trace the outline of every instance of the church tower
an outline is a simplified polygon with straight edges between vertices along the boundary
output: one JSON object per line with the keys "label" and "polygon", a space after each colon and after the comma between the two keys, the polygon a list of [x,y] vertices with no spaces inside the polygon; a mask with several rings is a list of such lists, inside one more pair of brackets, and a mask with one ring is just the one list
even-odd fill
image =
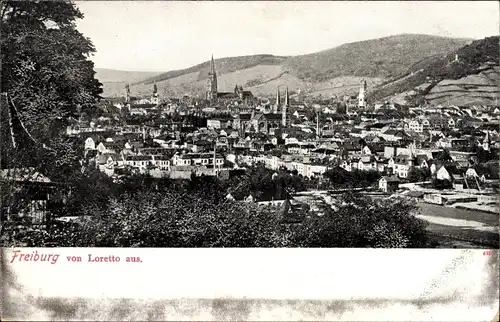
{"label": "church tower", "polygon": [[215,104],[217,101],[217,77],[216,73],[214,60],[212,55],[208,80],[207,100],[208,100],[212,103],[210,104]]}
{"label": "church tower", "polygon": [[156,83],[156,81],[154,81],[153,88],[153,93],[151,99],[151,103],[154,104],[159,104],[158,91]]}
{"label": "church tower", "polygon": [[279,109],[280,105],[281,98],[280,95],[279,86],[277,89],[276,101],[274,107],[274,113],[277,113]]}
{"label": "church tower", "polygon": [[[286,89],[285,95],[285,99],[284,104],[282,108],[282,126],[284,127],[288,127],[289,125],[290,118],[288,114],[288,109],[290,105],[289,100],[289,95],[288,86]],[[279,92],[278,90],[278,94],[279,96]]]}
{"label": "church tower", "polygon": [[156,81],[154,81],[153,88],[153,97],[158,97],[158,91],[156,83]]}
{"label": "church tower", "polygon": [[359,88],[358,103],[358,107],[362,107],[362,108],[366,107],[366,93],[367,85],[366,80],[362,80],[361,83],[360,90]]}
{"label": "church tower", "polygon": [[130,84],[126,84],[125,89],[125,99],[126,103],[129,103],[130,101]]}

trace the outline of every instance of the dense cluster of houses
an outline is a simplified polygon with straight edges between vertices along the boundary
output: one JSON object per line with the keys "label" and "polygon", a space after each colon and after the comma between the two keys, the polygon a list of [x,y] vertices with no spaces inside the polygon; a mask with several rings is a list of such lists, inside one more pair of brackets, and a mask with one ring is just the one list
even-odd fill
{"label": "dense cluster of houses", "polygon": [[[67,133],[84,141],[87,164],[93,164],[111,177],[127,172],[172,174],[181,171],[199,171],[213,175],[223,169],[239,168],[261,162],[271,169],[285,168],[306,177],[321,177],[329,168],[340,167],[347,171],[375,171],[383,175],[380,185],[381,190],[390,191],[400,180],[407,180],[413,169],[427,169],[440,180],[452,180],[473,176],[485,176],[477,167],[477,149],[487,152],[499,149],[499,107],[483,106],[461,107],[454,106],[418,107],[403,107],[387,103],[370,106],[366,101],[366,82],[362,82],[357,96],[342,98],[348,109],[340,113],[337,102],[310,105],[292,101],[287,88],[283,101],[279,89],[275,99],[244,100],[244,90],[237,85],[232,100],[211,99],[228,105],[199,108],[198,103],[187,98],[172,100],[167,104],[160,105],[155,85],[149,102],[136,101],[131,105],[129,96],[126,101],[129,112],[137,108],[143,108],[140,114],[149,121],[133,125],[126,122],[106,122],[101,117],[89,123],[69,127]],[[213,60],[212,62],[212,82],[207,95],[212,98],[219,97]],[[191,114],[206,120],[203,126],[190,124],[187,119]],[[445,162],[437,157],[445,148],[452,159]],[[176,112],[177,120],[165,116],[165,109]],[[157,103],[152,107],[137,107],[139,103]],[[120,119],[116,113],[112,118]]]}
{"label": "dense cluster of houses", "polygon": [[[348,171],[376,171],[384,175],[386,183],[395,182],[394,178],[407,179],[412,168],[428,169],[442,180],[454,177],[471,175],[476,156],[470,149],[473,145],[487,151],[498,148],[498,129],[490,123],[497,113],[493,111],[486,120],[476,118],[474,123],[463,124],[464,120],[455,118],[442,111],[431,114],[427,118],[419,117],[390,120],[364,117],[364,121],[356,122],[350,119],[320,125],[292,116],[291,124],[279,123],[271,132],[267,126],[248,127],[236,126],[244,118],[241,113],[214,118],[207,117],[207,126],[182,131],[183,124],[164,124],[160,126],[132,125],[115,126],[87,131],[91,126],[82,126],[80,132],[73,126],[67,133],[79,137],[84,141],[87,160],[104,172],[111,176],[121,173],[124,168],[144,174],[149,171],[191,171],[195,169],[214,169],[243,167],[261,162],[271,169],[285,168],[306,177],[320,177],[330,168],[338,166]],[[443,149],[449,150],[452,161],[445,164],[436,158]],[[461,130],[465,127],[469,127],[467,134]],[[250,113],[250,120],[256,117]]]}

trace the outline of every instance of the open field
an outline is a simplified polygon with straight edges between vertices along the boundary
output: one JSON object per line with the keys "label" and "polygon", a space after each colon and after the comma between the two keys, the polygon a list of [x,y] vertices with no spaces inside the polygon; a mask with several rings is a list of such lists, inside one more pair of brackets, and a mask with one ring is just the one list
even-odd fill
{"label": "open field", "polygon": [[499,218],[498,214],[493,214],[484,212],[461,209],[459,209],[431,204],[425,203],[419,203],[422,215],[439,217],[457,219],[469,221],[474,221],[478,222],[494,227],[498,227],[499,223]]}
{"label": "open field", "polygon": [[441,247],[450,247],[453,245],[457,247],[463,247],[467,244],[473,245],[473,247],[499,247],[499,234],[498,230],[499,224],[499,218],[498,214],[459,209],[424,203],[419,204],[422,217],[421,218],[429,222],[428,230],[433,234],[436,240],[440,243]]}

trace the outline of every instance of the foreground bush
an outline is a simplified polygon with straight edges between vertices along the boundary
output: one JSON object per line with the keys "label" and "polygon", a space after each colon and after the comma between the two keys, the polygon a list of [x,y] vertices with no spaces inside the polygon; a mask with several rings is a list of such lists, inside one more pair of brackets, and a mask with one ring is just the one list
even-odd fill
{"label": "foreground bush", "polygon": [[367,197],[352,195],[345,195],[339,199],[335,209],[324,207],[322,216],[312,215],[305,217],[302,223],[288,224],[283,221],[283,208],[262,207],[252,204],[216,199],[193,193],[167,192],[149,192],[126,194],[119,198],[112,199],[107,209],[90,211],[91,217],[81,225],[32,229],[28,231],[24,230],[7,229],[4,244],[11,246],[17,245],[36,246],[50,245],[72,247],[425,247],[428,241],[423,221],[414,217],[415,205],[401,200],[382,200],[374,201]]}

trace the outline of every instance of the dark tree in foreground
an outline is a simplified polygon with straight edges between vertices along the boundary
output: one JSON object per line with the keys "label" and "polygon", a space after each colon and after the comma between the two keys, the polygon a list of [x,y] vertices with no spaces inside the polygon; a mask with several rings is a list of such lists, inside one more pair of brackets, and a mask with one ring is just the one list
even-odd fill
{"label": "dark tree in foreground", "polygon": [[1,74],[2,92],[7,92],[17,105],[24,123],[39,141],[48,143],[59,130],[68,116],[73,116],[93,106],[97,97],[102,93],[101,85],[95,78],[93,62],[87,58],[96,51],[91,42],[75,28],[75,20],[83,18],[83,15],[75,5],[67,1],[2,1],[0,6],[1,20],[1,55],[2,67]]}
{"label": "dark tree in foreground", "polygon": [[30,171],[42,173],[64,190],[68,191],[65,209],[59,209],[61,213],[78,214],[79,206],[93,200],[100,200],[97,188],[104,180],[95,181],[95,174],[85,175],[80,161],[83,154],[82,145],[64,136],[69,117],[74,117],[93,110],[101,92],[101,84],[96,80],[93,62],[89,58],[95,51],[91,41],[82,35],[76,28],[75,21],[84,17],[75,5],[68,1],[54,1],[0,1],[1,29],[1,74],[2,94],[6,97],[20,125],[29,136],[16,137],[17,145],[11,143],[9,124],[14,116],[6,112],[2,103],[2,129],[0,143],[2,168],[23,168],[30,167]]}

